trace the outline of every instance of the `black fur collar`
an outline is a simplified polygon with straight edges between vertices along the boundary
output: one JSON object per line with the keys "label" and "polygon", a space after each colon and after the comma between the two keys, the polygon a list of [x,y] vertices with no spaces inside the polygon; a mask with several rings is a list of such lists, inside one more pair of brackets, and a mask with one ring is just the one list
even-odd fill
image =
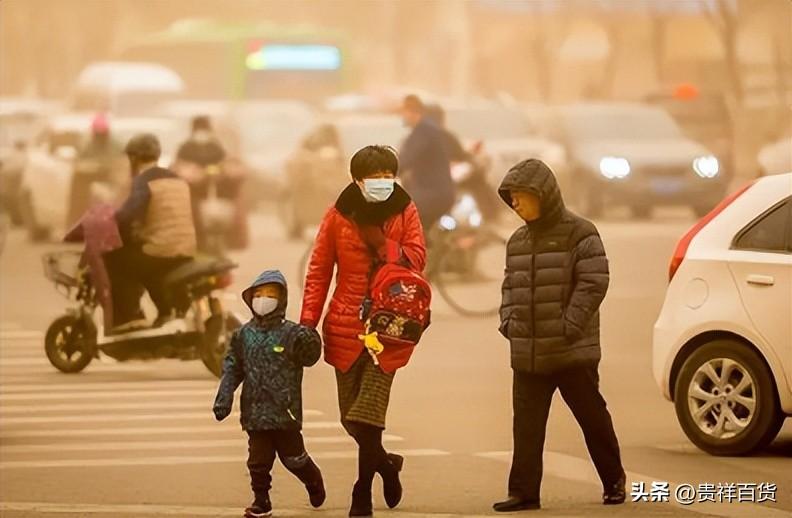
{"label": "black fur collar", "polygon": [[340,195],[335,205],[336,209],[343,215],[359,225],[381,225],[391,217],[404,211],[412,201],[409,195],[399,184],[395,184],[393,193],[388,200],[378,203],[370,203],[366,201],[357,184],[353,182],[348,185]]}

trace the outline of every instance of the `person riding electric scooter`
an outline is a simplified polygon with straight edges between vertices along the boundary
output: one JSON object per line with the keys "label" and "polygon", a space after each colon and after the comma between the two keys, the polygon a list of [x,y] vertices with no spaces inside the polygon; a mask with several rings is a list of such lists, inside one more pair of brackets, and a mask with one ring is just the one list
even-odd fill
{"label": "person riding electric scooter", "polygon": [[158,327],[172,319],[173,306],[162,283],[163,278],[171,271],[190,261],[196,252],[196,233],[193,219],[189,187],[186,181],[171,171],[157,166],[161,151],[159,140],[153,134],[138,134],[131,139],[125,149],[133,177],[130,195],[115,215],[124,246],[105,255],[105,261],[111,282],[114,313],[112,335],[148,326],[140,306],[142,287],[147,289],[158,311],[158,315],[152,327]]}

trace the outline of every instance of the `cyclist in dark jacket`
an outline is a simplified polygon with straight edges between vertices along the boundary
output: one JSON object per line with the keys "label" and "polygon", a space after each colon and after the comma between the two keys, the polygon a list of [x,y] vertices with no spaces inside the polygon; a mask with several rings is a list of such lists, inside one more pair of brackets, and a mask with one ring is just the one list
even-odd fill
{"label": "cyclist in dark jacket", "polygon": [[625,501],[625,477],[617,439],[606,403],[599,390],[598,364],[600,359],[599,307],[605,296],[609,282],[608,262],[602,242],[594,224],[566,210],[555,176],[549,167],[539,160],[531,159],[517,164],[508,172],[499,189],[500,196],[525,222],[508,241],[499,330],[511,344],[511,364],[514,374],[514,455],[509,481],[509,499],[494,505],[495,511],[504,512],[539,508],[543,443],[553,393],[558,388],[582,428],[589,451],[603,484],[605,504],[619,504]]}
{"label": "cyclist in dark jacket", "polygon": [[249,455],[248,464],[255,501],[245,512],[248,517],[269,516],[272,509],[269,497],[272,479],[270,473],[277,453],[283,465],[305,484],[312,505],[319,508],[325,499],[325,491],[320,470],[305,450],[302,434],[302,388],[303,368],[316,364],[321,354],[321,339],[314,329],[286,320],[287,283],[280,271],[264,271],[241,296],[251,310],[253,318],[234,333],[225,359],[222,377],[214,405],[216,419],[222,420],[230,414],[236,388],[243,383],[241,399],[241,425],[249,436]]}
{"label": "cyclist in dark jacket", "polygon": [[455,188],[450,172],[450,161],[446,152],[445,133],[425,113],[425,107],[419,98],[412,95],[405,98],[402,112],[405,124],[413,129],[405,141],[399,154],[400,166],[405,173],[404,186],[416,204],[424,231],[428,232],[435,222],[452,208],[455,200]]}

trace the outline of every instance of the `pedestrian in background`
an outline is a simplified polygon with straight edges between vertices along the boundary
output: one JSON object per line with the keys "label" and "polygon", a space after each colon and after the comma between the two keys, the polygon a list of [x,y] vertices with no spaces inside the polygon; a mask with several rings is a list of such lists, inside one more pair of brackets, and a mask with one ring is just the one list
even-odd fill
{"label": "pedestrian in background", "polygon": [[450,171],[450,160],[446,150],[446,134],[426,113],[426,108],[421,100],[415,95],[409,95],[403,100],[402,113],[404,124],[411,128],[411,132],[405,141],[400,152],[401,167],[404,172],[404,185],[417,207],[424,231],[428,233],[434,224],[453,207],[455,199],[455,188]]}
{"label": "pedestrian in background", "polygon": [[606,294],[609,283],[608,262],[602,242],[594,224],[566,210],[555,176],[545,163],[531,158],[513,166],[502,182],[498,192],[503,199],[525,222],[508,241],[499,330],[510,343],[513,374],[513,459],[508,485],[508,500],[494,504],[494,510],[500,512],[539,509],[543,451],[547,422],[553,394],[558,389],[582,429],[587,447],[603,485],[603,503],[620,505],[625,499],[625,474],[621,462],[619,446],[610,415],[599,389],[598,365],[601,357],[599,308]]}
{"label": "pedestrian in background", "polygon": [[269,495],[272,480],[271,471],[277,454],[283,465],[305,485],[312,507],[319,507],[325,502],[326,494],[321,472],[305,449],[302,433],[302,388],[303,368],[316,364],[321,354],[321,339],[316,331],[285,319],[287,300],[287,283],[280,271],[264,271],[241,296],[253,314],[251,320],[234,332],[224,364],[222,377],[213,409],[217,420],[221,421],[230,414],[236,388],[242,383],[241,412],[241,423],[249,438],[249,456],[247,464],[255,500],[245,511],[245,518],[271,517],[272,507]]}
{"label": "pedestrian in background", "polygon": [[386,504],[393,509],[401,501],[402,487],[399,476],[403,461],[401,456],[387,453],[382,443],[390,394],[395,371],[406,364],[408,358],[402,351],[386,348],[377,356],[379,365],[375,364],[360,337],[365,333],[360,309],[367,295],[372,274],[378,265],[397,262],[419,273],[425,267],[426,253],[424,238],[416,207],[405,190],[395,183],[399,162],[396,152],[387,146],[368,146],[356,152],[351,160],[350,169],[353,181],[343,191],[324,217],[316,237],[306,276],[301,323],[313,328],[317,327],[322,315],[334,271],[337,266],[336,287],[323,322],[324,360],[335,368],[341,422],[347,432],[358,444],[358,478],[353,489],[349,516],[372,516],[372,485],[376,473],[382,477]]}

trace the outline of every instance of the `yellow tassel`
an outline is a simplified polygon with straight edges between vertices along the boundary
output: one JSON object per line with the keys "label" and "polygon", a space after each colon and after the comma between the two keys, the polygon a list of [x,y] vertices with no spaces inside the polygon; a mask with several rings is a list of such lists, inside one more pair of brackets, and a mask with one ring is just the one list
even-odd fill
{"label": "yellow tassel", "polygon": [[384,349],[383,344],[379,341],[378,337],[378,333],[376,331],[362,335],[358,335],[358,338],[362,340],[365,346],[368,350],[376,355],[381,353]]}

